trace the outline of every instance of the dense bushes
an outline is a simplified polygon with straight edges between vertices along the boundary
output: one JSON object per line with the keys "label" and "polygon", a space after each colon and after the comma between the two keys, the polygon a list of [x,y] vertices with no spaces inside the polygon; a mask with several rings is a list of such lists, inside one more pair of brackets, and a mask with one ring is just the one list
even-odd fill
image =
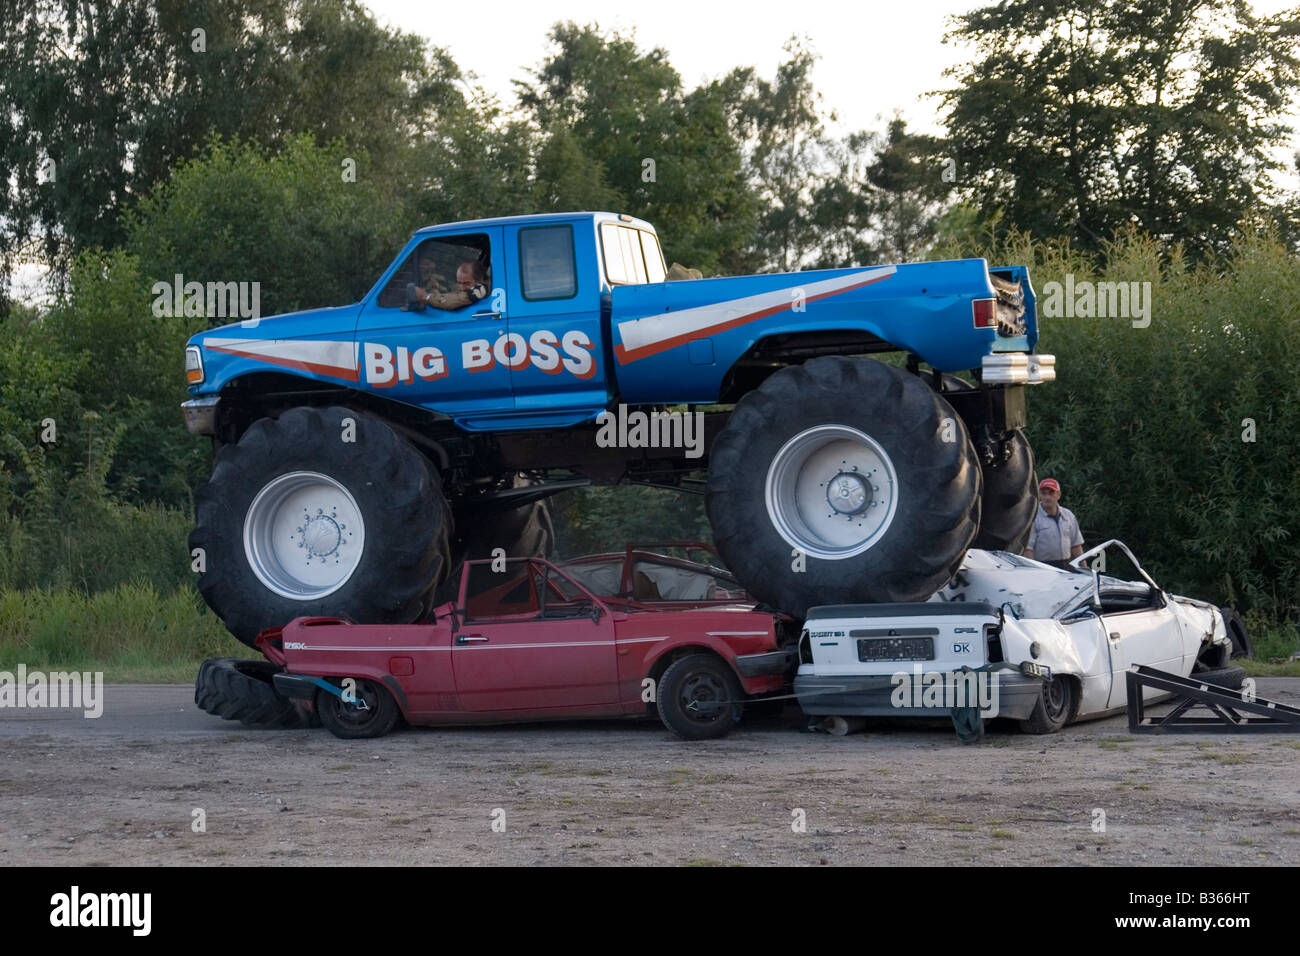
{"label": "dense bushes", "polygon": [[1029,390],[1029,434],[1038,457],[1038,473],[1062,481],[1064,503],[1076,512],[1091,542],[1117,536],[1131,545],[1160,582],[1172,590],[1256,610],[1273,622],[1295,617],[1300,607],[1300,480],[1293,451],[1300,419],[1300,262],[1267,234],[1240,239],[1229,261],[1189,270],[1177,255],[1163,259],[1153,240],[1129,233],[1105,249],[1105,268],[1061,245],[1014,238],[989,255],[999,262],[1030,262],[1041,311],[1045,286],[1073,274],[1075,284],[1096,280],[1150,282],[1152,307],[1150,325],[1139,329],[1127,318],[1041,318],[1040,350],[1058,355],[1058,382]]}

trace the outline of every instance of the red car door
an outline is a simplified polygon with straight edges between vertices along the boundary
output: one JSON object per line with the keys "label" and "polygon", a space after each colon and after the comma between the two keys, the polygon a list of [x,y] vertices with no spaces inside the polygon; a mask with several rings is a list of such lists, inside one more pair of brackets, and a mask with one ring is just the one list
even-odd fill
{"label": "red car door", "polygon": [[617,671],[613,620],[600,601],[542,560],[520,559],[507,562],[472,561],[463,582],[458,619],[452,642],[452,667],[462,710],[476,712],[596,708],[617,703]]}

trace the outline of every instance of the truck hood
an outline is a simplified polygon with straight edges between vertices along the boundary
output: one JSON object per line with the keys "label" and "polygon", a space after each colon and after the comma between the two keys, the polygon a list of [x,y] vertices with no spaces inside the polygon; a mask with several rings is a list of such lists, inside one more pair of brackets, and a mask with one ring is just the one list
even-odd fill
{"label": "truck hood", "polygon": [[186,345],[201,348],[205,373],[203,385],[190,387],[191,394],[209,394],[217,392],[232,379],[256,371],[292,370],[296,374],[337,384],[338,378],[356,381],[358,369],[355,329],[360,305],[355,303],[347,306],[307,310],[261,319],[252,319],[201,332],[191,337]]}

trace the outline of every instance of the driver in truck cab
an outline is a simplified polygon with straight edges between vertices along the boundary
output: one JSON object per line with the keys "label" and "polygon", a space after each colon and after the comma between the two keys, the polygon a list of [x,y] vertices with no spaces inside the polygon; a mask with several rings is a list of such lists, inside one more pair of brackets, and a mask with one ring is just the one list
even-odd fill
{"label": "driver in truck cab", "polygon": [[487,264],[480,260],[468,260],[460,263],[456,273],[457,289],[446,293],[435,290],[431,292],[417,286],[414,291],[417,303],[427,305],[444,310],[455,310],[480,301],[489,295],[489,280]]}

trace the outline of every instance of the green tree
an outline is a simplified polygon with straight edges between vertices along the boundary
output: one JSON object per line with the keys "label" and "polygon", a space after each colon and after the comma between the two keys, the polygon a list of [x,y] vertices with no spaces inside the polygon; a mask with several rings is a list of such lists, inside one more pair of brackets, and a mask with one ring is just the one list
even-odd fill
{"label": "green tree", "polygon": [[[787,271],[800,268],[823,247],[824,233],[846,222],[851,229],[862,210],[830,184],[843,181],[833,173],[833,145],[824,132],[825,116],[811,77],[817,56],[802,42],[793,38],[783,47],[789,59],[779,64],[773,81],[760,77],[752,67],[734,69],[718,86],[725,96],[732,133],[745,144],[746,170],[759,207],[749,266]],[[832,212],[842,216],[834,223],[828,221]]]}
{"label": "green tree", "polygon": [[935,241],[951,190],[940,142],[934,137],[912,133],[901,118],[892,119],[884,136],[866,131],[855,132],[829,148],[838,172],[822,180],[813,197],[812,221],[820,241],[817,267],[838,267],[875,262],[902,262],[922,259]]}
{"label": "green tree", "polygon": [[[549,34],[555,49],[519,88],[520,102],[543,137],[537,174],[540,200],[580,198],[582,178],[566,175],[566,188],[556,191],[562,169],[547,157],[561,156],[581,171],[590,188],[591,205],[620,203],[621,210],[653,221],[659,230],[667,257],[709,271],[718,269],[726,252],[744,246],[751,237],[753,207],[744,182],[739,147],[727,128],[721,87],[707,84],[687,94],[664,49],[642,51],[630,37],[601,33],[598,27],[560,23]],[[601,169],[601,177],[591,176],[591,162]]]}
{"label": "green tree", "polygon": [[[375,181],[367,154],[340,144],[320,148],[305,134],[290,140],[279,154],[271,154],[251,143],[213,141],[201,157],[181,163],[169,180],[156,186],[126,218],[130,250],[138,256],[145,279],[170,282],[176,273],[198,282],[259,282],[261,315],[270,315],[307,308],[346,304],[361,299],[409,236],[416,223],[400,197]],[[355,181],[345,174],[355,162]]]}
{"label": "green tree", "polygon": [[1069,235],[1080,248],[1095,250],[1119,229],[1134,223],[1168,245],[1180,241],[1196,259],[1226,249],[1244,214],[1275,197],[1267,175],[1279,168],[1269,150],[1285,141],[1290,129],[1284,121],[1300,78],[1300,15],[1257,17],[1244,0],[1008,0],[958,17],[954,38],[974,44],[979,58],[953,71],[960,85],[944,94],[949,137],[966,192],[986,218],[1001,212],[1004,224],[1044,236]]}
{"label": "green tree", "polygon": [[16,189],[0,191],[0,271],[6,276],[18,258],[39,255],[62,271],[78,249],[117,246],[126,238],[121,213],[212,136],[250,138],[274,146],[301,132],[325,142],[341,139],[380,158],[402,159],[402,149],[442,111],[454,109],[463,98],[454,82],[460,74],[448,56],[418,38],[381,27],[356,0],[121,0],[21,0],[0,5],[0,103],[0,168],[15,171]]}

